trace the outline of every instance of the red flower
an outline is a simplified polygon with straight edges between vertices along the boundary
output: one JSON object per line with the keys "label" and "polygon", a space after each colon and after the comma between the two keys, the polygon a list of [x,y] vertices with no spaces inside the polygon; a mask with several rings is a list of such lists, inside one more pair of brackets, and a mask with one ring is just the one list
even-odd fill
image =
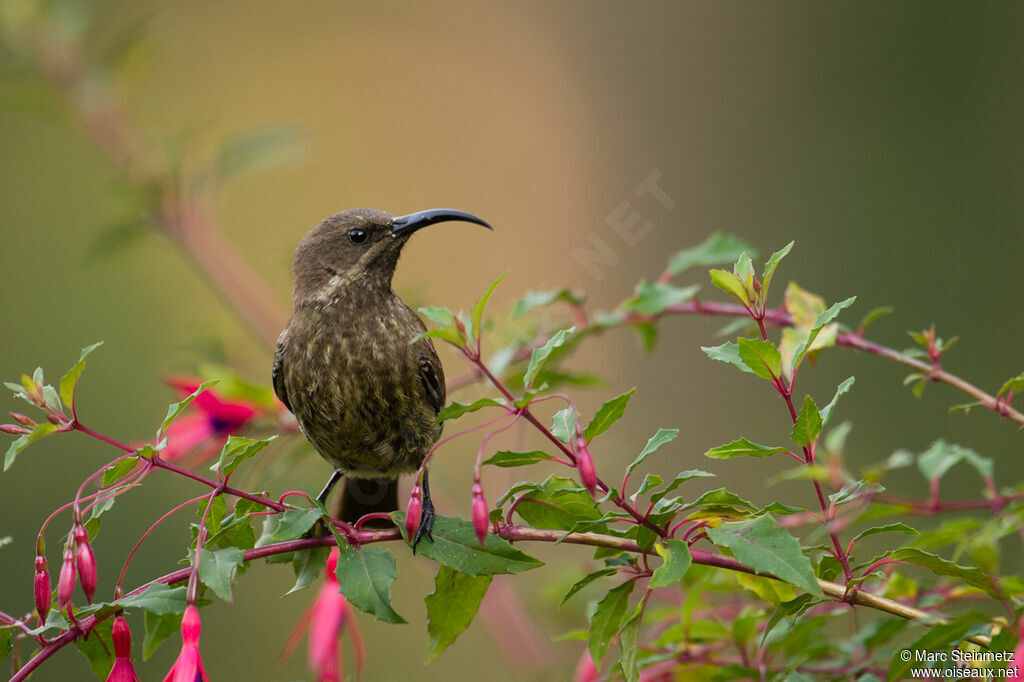
{"label": "red flower", "polygon": [[1006,679],[1017,680],[1024,680],[1024,617],[1022,617],[1019,623],[1018,642],[1014,652],[1013,666],[1011,666],[1013,669]]}
{"label": "red flower", "polygon": [[595,682],[599,677],[599,673],[591,657],[588,649],[584,648],[573,675],[572,682]]}
{"label": "red flower", "polygon": [[[219,451],[230,435],[238,433],[254,418],[268,412],[265,408],[246,400],[222,398],[212,387],[198,395],[190,404],[187,412],[171,423],[166,432],[167,445],[161,453],[162,457],[172,461],[194,452],[195,464],[204,461]],[[166,382],[177,390],[183,399],[199,388],[201,380],[189,377],[169,377]]]}
{"label": "red flower", "polygon": [[162,682],[210,682],[202,663],[199,647],[201,628],[201,622],[198,610],[193,604],[188,604],[182,619],[181,627],[182,639],[182,648],[176,661],[169,672]]}
{"label": "red flower", "polygon": [[356,659],[356,671],[361,671],[365,664],[365,652],[361,635],[347,601],[339,591],[340,587],[335,571],[340,551],[335,547],[331,552],[326,563],[325,582],[311,606],[302,617],[287,642],[281,658],[285,659],[291,654],[305,629],[310,629],[307,663],[309,669],[317,673],[317,682],[340,682],[342,668],[339,643],[339,637],[348,623]]}
{"label": "red flower", "polygon": [[114,620],[113,629],[113,641],[115,656],[115,662],[105,682],[139,682],[139,679],[133,667],[130,656],[131,648],[131,635],[130,630],[123,617],[119,614]]}

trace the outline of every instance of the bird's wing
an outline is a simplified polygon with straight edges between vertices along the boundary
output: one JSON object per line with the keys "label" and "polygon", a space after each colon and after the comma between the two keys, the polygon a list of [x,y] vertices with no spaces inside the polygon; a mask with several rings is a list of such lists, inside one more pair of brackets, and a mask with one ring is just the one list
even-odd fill
{"label": "bird's wing", "polygon": [[421,348],[419,359],[419,367],[420,377],[425,387],[428,399],[437,414],[444,407],[446,399],[446,391],[443,370],[439,359],[432,345],[428,339],[422,339],[418,344]]}
{"label": "bird's wing", "polygon": [[272,370],[272,380],[274,391],[278,398],[285,406],[290,411],[292,411],[288,398],[284,378],[284,343],[287,332],[287,329],[279,336],[275,352]]}

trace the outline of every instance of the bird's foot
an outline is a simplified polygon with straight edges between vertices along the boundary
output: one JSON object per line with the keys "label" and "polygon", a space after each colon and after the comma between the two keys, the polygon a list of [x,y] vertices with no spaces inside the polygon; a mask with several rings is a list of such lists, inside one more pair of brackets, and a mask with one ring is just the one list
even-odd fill
{"label": "bird's foot", "polygon": [[431,533],[435,516],[435,511],[430,496],[427,476],[427,472],[424,470],[422,484],[422,497],[423,503],[420,521],[412,542],[412,550],[415,555],[417,546],[421,539],[425,536],[433,543],[433,539]]}

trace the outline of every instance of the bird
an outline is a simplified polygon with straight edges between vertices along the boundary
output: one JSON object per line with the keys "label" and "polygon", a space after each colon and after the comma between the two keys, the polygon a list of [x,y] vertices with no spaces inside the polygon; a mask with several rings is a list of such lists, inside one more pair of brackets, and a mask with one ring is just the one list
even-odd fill
{"label": "bird", "polygon": [[[494,229],[474,214],[452,209],[431,209],[397,217],[377,209],[350,209],[325,218],[299,241],[292,261],[292,315],[277,341],[272,370],[274,393],[296,419],[303,435],[334,470],[317,499],[322,505],[341,476],[346,477],[339,519],[352,524],[370,513],[387,513],[398,509],[398,476],[416,472],[443,431],[436,418],[447,401],[443,368],[431,339],[420,336],[427,330],[421,318],[392,290],[392,279],[401,251],[412,235],[425,227],[448,221],[463,221]],[[429,495],[428,473],[424,467],[422,478],[422,517],[412,542],[413,552],[423,536],[430,538],[435,514]]]}

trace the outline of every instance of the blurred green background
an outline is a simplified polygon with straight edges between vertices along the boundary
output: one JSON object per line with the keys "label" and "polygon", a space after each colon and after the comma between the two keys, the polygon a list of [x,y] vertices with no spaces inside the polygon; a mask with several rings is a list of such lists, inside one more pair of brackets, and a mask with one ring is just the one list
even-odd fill
{"label": "blurred green background", "polygon": [[[398,214],[443,205],[473,211],[495,225],[495,234],[453,223],[417,237],[406,251],[394,286],[412,304],[468,308],[498,273],[512,271],[490,307],[499,316],[528,289],[566,285],[587,290],[593,307],[608,309],[629,295],[637,279],[657,276],[671,253],[719,229],[746,238],[765,255],[794,239],[797,244],[778,274],[833,301],[857,294],[848,324],[879,304],[897,311],[871,328],[872,338],[900,349],[911,345],[905,331],[935,324],[941,336],[962,338],[944,365],[991,392],[1024,368],[1020,291],[1024,170],[1023,5],[1007,2],[813,3],[426,2],[422,3],[66,2],[42,11],[26,0],[0,2],[7,26],[40,10],[56,44],[79,31],[88,59],[101,60],[132,33],[139,41],[122,57],[112,84],[129,119],[156,153],[184,154],[186,166],[208,160],[223,141],[255,129],[293,125],[301,140],[286,160],[217,186],[211,204],[227,238],[260,274],[282,310],[289,300],[291,252],[299,238],[324,216],[354,206],[373,206]],[[88,344],[103,339],[79,387],[80,416],[92,427],[126,441],[150,437],[173,397],[161,377],[215,359],[255,382],[269,384],[270,351],[240,326],[169,239],[152,232],[113,249],[109,230],[135,213],[124,180],[71,115],[65,99],[14,52],[5,50],[0,65],[0,223],[4,272],[0,376],[9,381],[41,364],[55,380]],[[788,460],[709,463],[700,453],[742,435],[763,443],[786,439],[788,418],[767,387],[703,356],[698,346],[716,344],[721,320],[667,319],[655,352],[644,355],[628,332],[615,332],[587,345],[572,366],[602,371],[608,387],[579,395],[584,413],[633,385],[639,388],[624,419],[596,452],[599,471],[620,471],[658,426],[679,427],[683,436],[648,462],[649,470],[712,469],[723,484],[755,502],[810,503],[810,486],[795,483],[766,488],[764,480],[789,467]],[[426,668],[423,595],[432,589],[432,566],[400,548],[394,605],[412,624],[387,627],[360,616],[370,654],[365,680],[416,679],[566,679],[580,652],[579,642],[547,643],[546,638],[586,625],[582,599],[559,610],[560,588],[583,574],[589,552],[563,547],[525,547],[553,564],[509,582],[546,639],[529,655],[507,655],[480,621]],[[1020,433],[991,414],[948,415],[947,407],[967,400],[946,387],[929,387],[918,401],[900,384],[905,371],[874,358],[833,349],[800,377],[820,405],[849,374],[858,377],[838,416],[855,424],[846,452],[852,469],[904,447],[918,453],[939,436],[996,459],[998,482],[1013,483],[1022,477]],[[0,480],[0,535],[14,538],[0,558],[0,608],[14,614],[30,610],[33,538],[42,520],[112,453],[71,434],[29,448]],[[308,680],[301,653],[280,669],[273,664],[281,644],[313,593],[280,598],[293,582],[288,567],[254,565],[236,587],[236,604],[204,609],[204,658],[213,679]],[[101,598],[108,594],[129,544],[164,510],[198,491],[170,476],[152,476],[143,495],[128,496],[106,517],[97,544]],[[468,514],[471,442],[441,452],[434,468],[443,513]],[[128,574],[131,585],[172,569],[187,540],[186,512],[151,537]],[[311,453],[302,466],[266,484],[272,492],[317,489],[328,469]],[[36,675],[40,679],[81,679],[87,673],[81,654],[67,648]],[[625,203],[652,227],[632,246],[613,231],[608,218]],[[593,272],[572,254],[593,248],[602,241],[618,261]],[[162,676],[178,651],[173,637],[142,670],[144,680]],[[982,483],[966,472],[943,490],[951,498],[980,496]],[[925,487],[912,472],[889,481],[890,492],[922,497]],[[653,173],[672,206],[633,190]],[[518,473],[488,478],[488,498],[494,500]],[[59,564],[60,521],[49,537],[51,567]],[[460,372],[459,358],[442,350],[449,376]],[[1004,558],[1004,570],[1023,561],[1019,549]]]}

